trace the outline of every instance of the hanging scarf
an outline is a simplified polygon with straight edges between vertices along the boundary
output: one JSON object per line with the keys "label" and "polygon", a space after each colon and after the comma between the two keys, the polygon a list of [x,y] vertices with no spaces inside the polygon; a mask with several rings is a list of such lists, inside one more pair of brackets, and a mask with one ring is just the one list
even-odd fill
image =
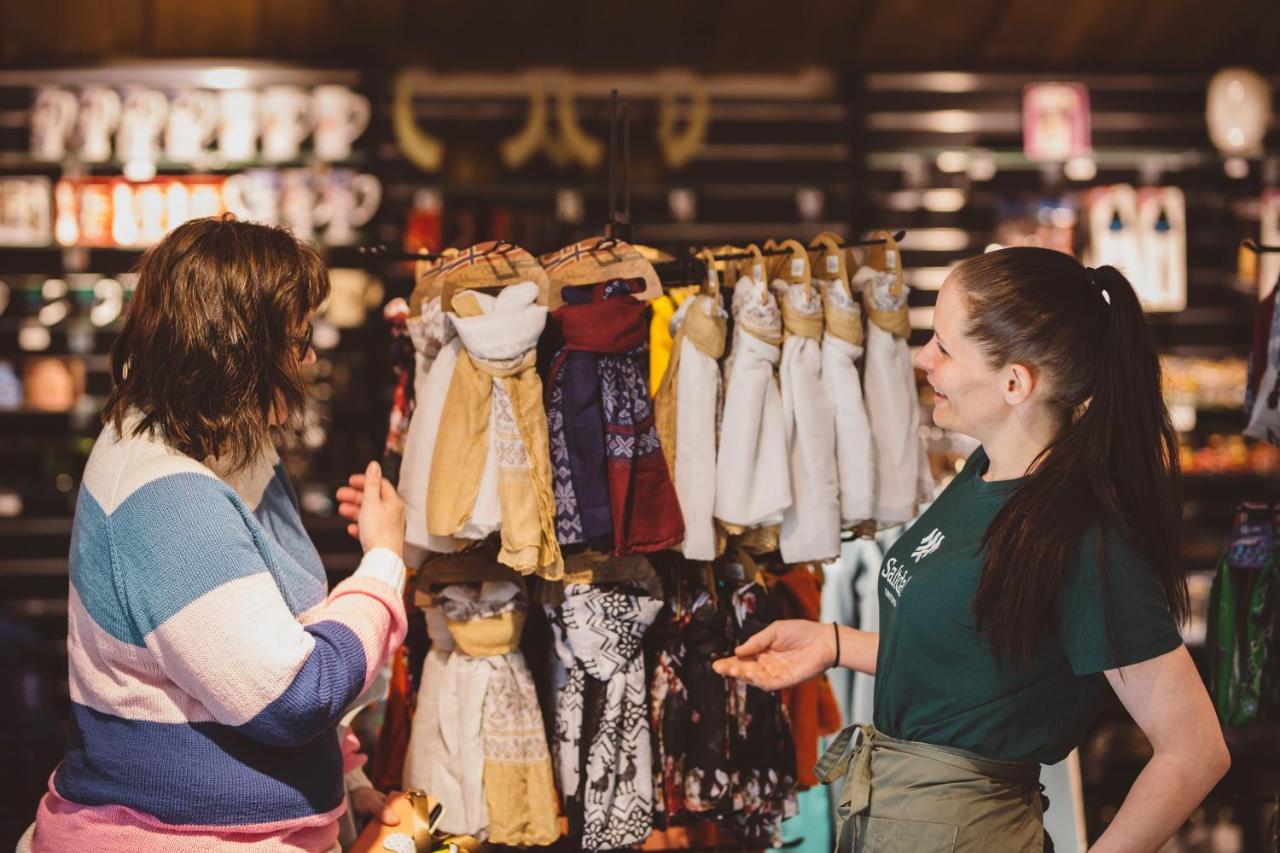
{"label": "hanging scarf", "polygon": [[750,527],[781,524],[783,513],[792,503],[781,397],[775,370],[780,358],[782,320],[778,307],[765,282],[743,277],[734,289],[733,308],[735,331],[733,347],[725,367],[725,402],[718,457],[716,463],[715,516],[736,534]]}
{"label": "hanging scarf", "polygon": [[872,321],[868,326],[865,368],[866,405],[874,451],[875,497],[873,516],[882,527],[904,523],[914,518],[920,494],[919,479],[924,460],[919,428],[919,407],[911,358],[908,347],[909,321],[904,331],[901,322],[907,311],[908,288],[900,282],[898,274],[893,271],[880,272],[864,266],[854,276],[854,282],[862,285],[867,313]]}
{"label": "hanging scarf", "polygon": [[[423,608],[431,645],[424,660],[405,762],[403,782],[404,788],[428,791],[445,805],[447,815],[463,817],[466,811],[460,795],[461,786],[447,782],[452,773],[449,763],[449,751],[441,734],[441,704],[445,699],[443,690],[447,665],[454,649],[453,641],[438,605],[433,603]],[[448,822],[448,829],[455,830],[457,825]]]}
{"label": "hanging scarf", "polygon": [[774,288],[779,290],[785,333],[779,372],[793,502],[784,514],[779,542],[783,560],[788,563],[828,560],[838,556],[840,549],[840,526],[838,488],[835,466],[836,447],[834,410],[822,377],[822,340],[824,323],[820,291],[811,288],[807,294],[804,285],[775,281]]}
{"label": "hanging scarf", "polygon": [[662,611],[654,644],[658,650],[650,690],[650,710],[656,755],[655,814],[660,826],[669,827],[700,817],[730,817],[734,811],[730,773],[727,681],[712,670],[712,661],[731,655],[734,647],[731,622],[705,589],[681,589]]}
{"label": "hanging scarf", "polygon": [[554,738],[556,763],[572,831],[580,834],[584,850],[624,847],[644,841],[652,827],[653,786],[652,747],[646,702],[647,688],[641,639],[662,605],[655,577],[647,589],[627,583],[594,585],[565,584],[565,600],[559,607],[546,606],[554,632],[553,683],[557,698]]}
{"label": "hanging scarf", "polygon": [[[554,530],[555,510],[540,380],[534,367],[536,342],[545,325],[546,308],[535,304],[539,288],[531,281],[504,288],[496,298],[471,290],[454,297],[452,321],[462,344],[443,407],[442,421],[451,427],[438,433],[431,469],[431,489],[426,498],[429,533],[483,538],[495,526],[490,517],[500,518],[502,547],[498,560],[524,574],[535,572],[552,580],[561,576],[563,565]],[[475,525],[480,514],[484,514],[483,525]]]}
{"label": "hanging scarf", "polygon": [[861,306],[850,295],[840,280],[816,282],[823,289],[826,329],[822,346],[823,380],[835,411],[836,453],[836,468],[840,498],[841,526],[851,528],[873,516],[874,478],[872,440],[857,362],[863,353],[864,332]]}
{"label": "hanging scarf", "polygon": [[[781,820],[796,815],[795,778],[795,747],[789,723],[779,694],[765,691],[735,680],[729,692],[731,724],[730,740],[734,809],[733,822],[738,826],[744,845],[778,847],[781,843]],[[736,643],[743,642],[778,618],[778,604],[764,587],[752,582],[733,592],[731,605],[737,628]]]}
{"label": "hanging scarf", "polygon": [[522,584],[509,581],[491,581],[480,584],[452,584],[438,591],[426,613],[435,644],[426,661],[406,767],[405,784],[428,791],[446,806],[443,830],[485,838],[494,843],[520,846],[549,844],[559,836],[554,781],[534,683],[518,645],[527,606]]}
{"label": "hanging scarf", "polygon": [[683,301],[671,322],[674,338],[670,360],[654,401],[655,415],[660,440],[668,466],[671,471],[684,521],[685,537],[680,550],[687,559],[712,560],[718,553],[714,521],[716,466],[716,436],[722,387],[718,362],[724,351],[726,339],[726,316],[717,299],[703,294]]}
{"label": "hanging scarf", "polygon": [[410,382],[417,375],[414,371],[415,353],[408,326],[409,306],[403,298],[397,298],[390,301],[384,309],[383,315],[391,333],[390,359],[395,382],[382,460],[383,473],[394,482],[398,480],[405,444],[406,435],[414,406],[413,389]]}
{"label": "hanging scarf", "polygon": [[662,456],[648,393],[645,359],[648,330],[645,317],[646,305],[631,297],[632,283],[616,280],[587,289],[571,288],[564,290],[566,305],[552,314],[566,342],[551,364],[547,410],[555,484],[557,534],[561,545],[612,540],[615,555],[646,553],[671,547],[683,539],[683,524],[674,488]]}
{"label": "hanging scarf", "polygon": [[416,405],[407,431],[398,490],[405,507],[406,525],[405,543],[428,552],[450,552],[458,550],[463,544],[451,536],[434,536],[427,531],[426,506],[434,451],[444,404],[461,344],[455,337],[452,325],[436,297],[423,304],[421,316],[408,322],[408,330],[415,348],[414,394]]}

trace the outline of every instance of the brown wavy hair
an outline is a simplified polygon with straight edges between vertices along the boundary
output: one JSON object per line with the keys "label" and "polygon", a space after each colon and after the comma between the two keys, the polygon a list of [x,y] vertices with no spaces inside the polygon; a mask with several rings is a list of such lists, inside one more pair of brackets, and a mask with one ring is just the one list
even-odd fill
{"label": "brown wavy hair", "polygon": [[328,273],[316,250],[281,228],[239,221],[230,216],[192,220],[175,229],[141,258],[135,291],[122,330],[111,351],[112,390],[102,418],[122,432],[126,414],[133,408],[142,414],[134,434],[157,429],[167,443],[197,461],[216,456],[233,470],[245,468],[272,440],[276,429],[296,422],[303,410],[305,391],[301,368],[307,316],[325,300],[329,291]]}

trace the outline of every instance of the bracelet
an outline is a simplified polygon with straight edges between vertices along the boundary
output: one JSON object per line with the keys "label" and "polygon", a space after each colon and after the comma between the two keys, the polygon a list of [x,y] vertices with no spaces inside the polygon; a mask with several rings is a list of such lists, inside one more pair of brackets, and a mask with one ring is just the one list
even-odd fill
{"label": "bracelet", "polygon": [[835,632],[835,659],[829,668],[836,668],[840,666],[841,654],[839,628],[839,624],[833,621],[832,625]]}

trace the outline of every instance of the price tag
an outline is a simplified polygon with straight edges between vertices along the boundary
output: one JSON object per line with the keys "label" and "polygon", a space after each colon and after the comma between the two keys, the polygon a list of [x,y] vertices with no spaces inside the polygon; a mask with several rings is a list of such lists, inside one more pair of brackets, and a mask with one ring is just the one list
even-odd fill
{"label": "price tag", "polygon": [[894,269],[897,265],[897,258],[896,251],[892,250],[886,250],[885,255],[885,264],[888,269]]}
{"label": "price tag", "polygon": [[752,275],[753,279],[758,281],[764,278],[763,264],[757,263],[752,266]]}
{"label": "price tag", "polygon": [[802,278],[804,274],[805,262],[803,258],[795,258],[791,260],[791,278]]}
{"label": "price tag", "polygon": [[825,260],[827,274],[838,274],[839,270],[839,259],[838,255],[828,254]]}
{"label": "price tag", "polygon": [[740,563],[725,563],[725,573],[731,578],[737,580],[745,580],[745,567]]}

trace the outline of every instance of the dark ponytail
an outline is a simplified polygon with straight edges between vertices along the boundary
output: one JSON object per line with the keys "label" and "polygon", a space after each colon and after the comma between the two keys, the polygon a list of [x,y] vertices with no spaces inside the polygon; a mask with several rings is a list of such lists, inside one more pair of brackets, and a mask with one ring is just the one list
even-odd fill
{"label": "dark ponytail", "polygon": [[[1066,254],[1046,249],[1016,246],[963,261],[954,272],[968,306],[969,331],[994,368],[1016,363],[1028,366],[1053,394],[1052,404],[1063,426],[986,531],[983,544],[987,552],[973,607],[979,631],[987,635],[997,655],[1016,662],[1030,658],[1055,620],[1055,610],[1068,567],[1087,530],[1096,524],[1127,539],[1162,585],[1171,611],[1181,623],[1188,609],[1186,580],[1179,563],[1180,513],[1177,442],[1163,399],[1160,367],[1137,295],[1125,277],[1111,266],[1088,270]],[[1107,535],[1101,536],[1099,558],[1104,619],[1110,633],[1111,617],[1105,573]]]}

